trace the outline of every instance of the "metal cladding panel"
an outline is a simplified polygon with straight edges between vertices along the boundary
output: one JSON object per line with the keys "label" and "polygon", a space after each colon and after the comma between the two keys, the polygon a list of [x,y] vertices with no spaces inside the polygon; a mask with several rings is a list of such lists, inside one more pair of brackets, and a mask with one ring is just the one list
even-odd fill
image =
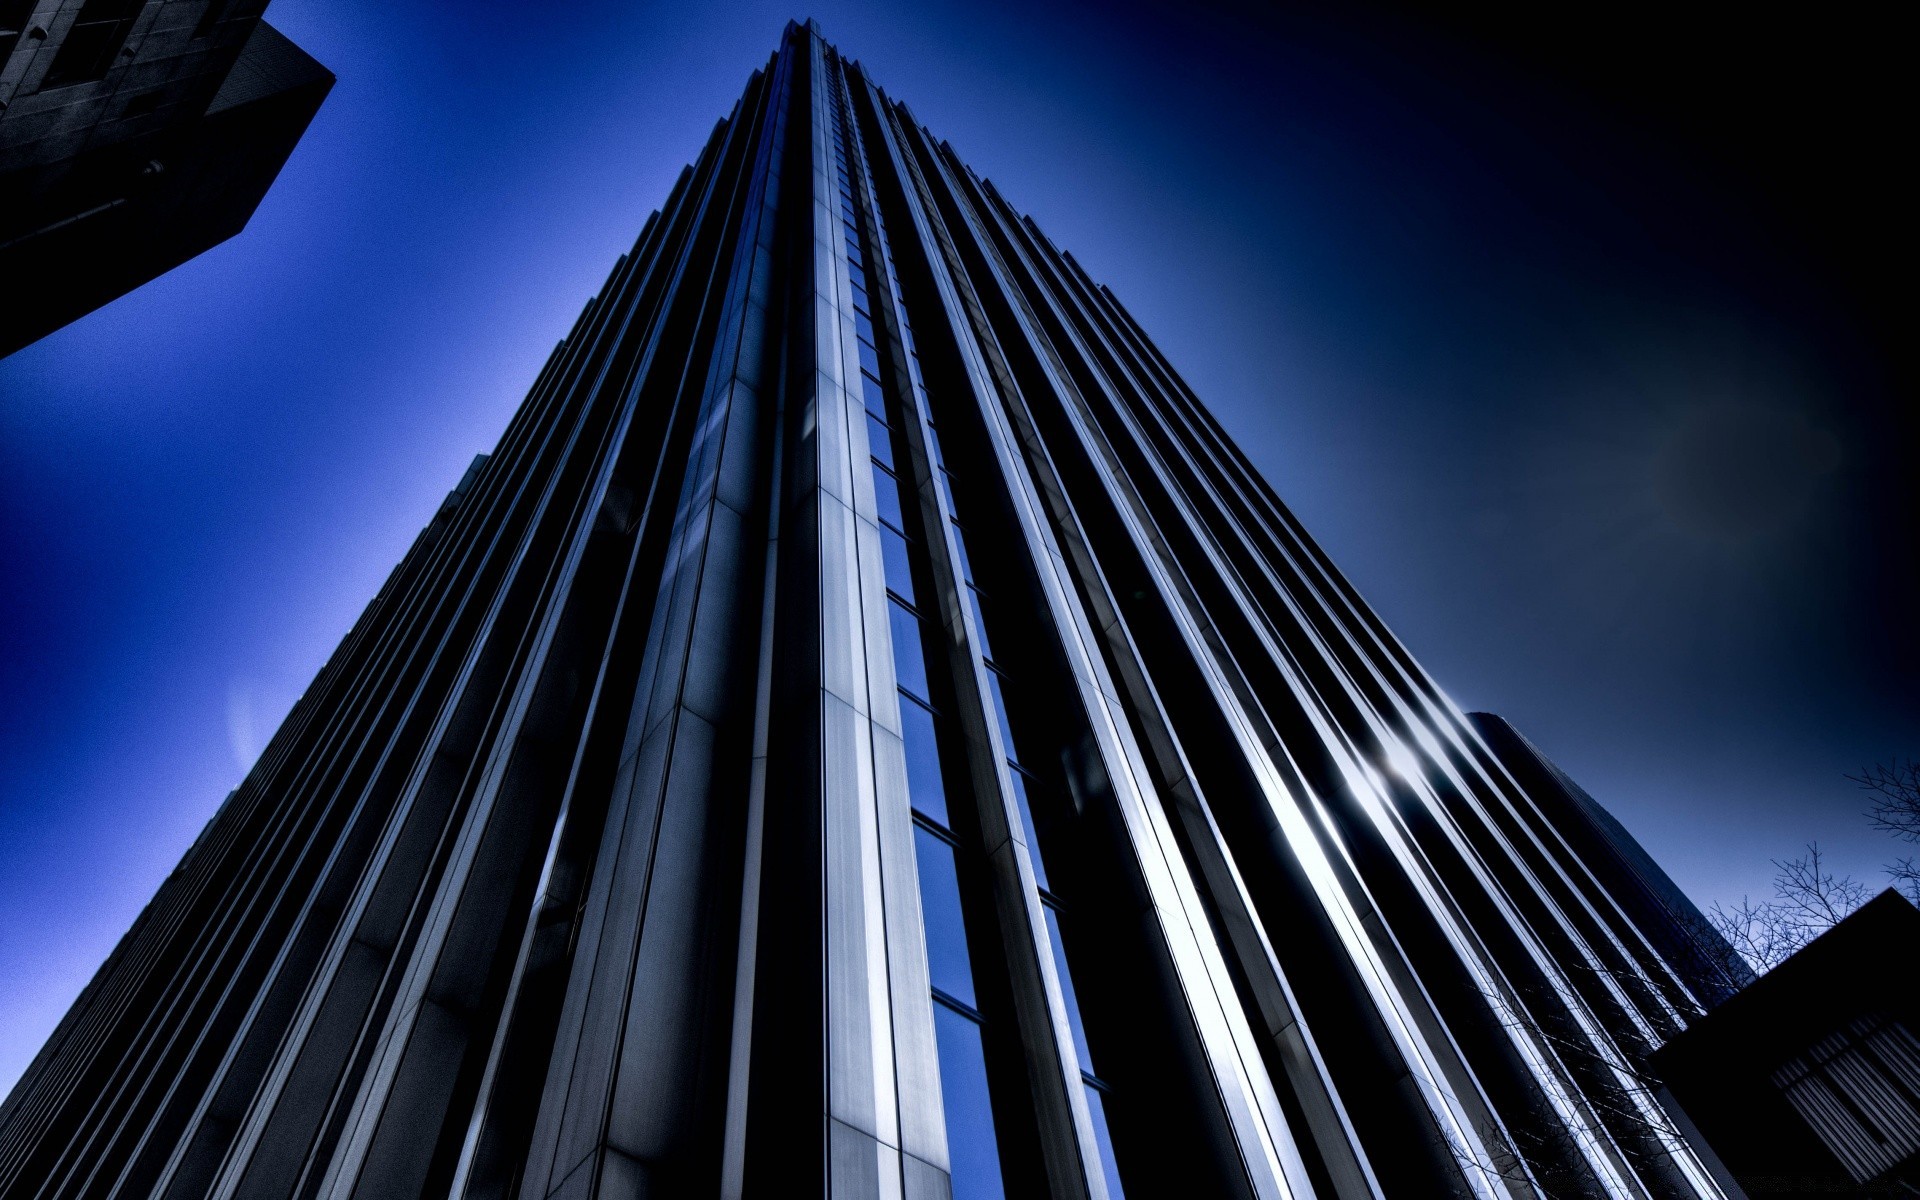
{"label": "metal cladding panel", "polygon": [[1654,1102],[1647,1058],[1705,999],[1643,896],[1616,888],[1648,868],[1592,861],[1621,835],[1569,825],[1566,781],[1493,750],[1335,570],[1115,298],[809,26],[794,25],[551,358],[496,449],[464,479],[0,1110],[0,1193],[10,1197],[897,1197],[1716,1196],[1718,1187]]}

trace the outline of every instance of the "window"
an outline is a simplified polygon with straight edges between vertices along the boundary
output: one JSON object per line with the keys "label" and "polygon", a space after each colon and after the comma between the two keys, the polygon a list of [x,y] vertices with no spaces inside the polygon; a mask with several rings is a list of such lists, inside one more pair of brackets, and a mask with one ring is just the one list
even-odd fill
{"label": "window", "polygon": [[1096,1074],[1086,1037],[1080,1007],[1064,951],[1059,910],[1050,899],[1043,902],[1058,977],[1081,1070],[1083,1090],[1094,1129],[1111,1200],[1122,1200],[1124,1193],[1118,1174],[1105,1112],[1105,1103],[1108,1087]]}
{"label": "window", "polygon": [[903,692],[900,704],[910,804],[915,811],[945,827],[949,819],[945,797],[943,776],[939,761],[934,714],[924,705]]}
{"label": "window", "polygon": [[134,22],[144,7],[146,0],[86,0],[78,12],[40,86],[43,90],[104,79],[123,46]]}
{"label": "window", "polygon": [[863,404],[867,411],[883,418],[886,410],[884,390],[877,377],[862,373],[860,380],[863,396]]}
{"label": "window", "polygon": [[1107,1185],[1109,1200],[1124,1200],[1124,1191],[1117,1169],[1115,1155],[1106,1117],[1104,1099],[1106,1089],[1093,1080],[1084,1080],[1084,1090]]}
{"label": "window", "polygon": [[148,115],[159,109],[164,97],[164,90],[157,89],[138,94],[128,101],[123,111],[123,117],[130,119]]}
{"label": "window", "polygon": [[984,598],[977,588],[968,583],[962,590],[969,607],[978,638],[977,647],[982,657],[991,662],[993,657],[983,605]]}
{"label": "window", "polygon": [[[1018,1156],[1002,1167],[999,1131],[1025,1113],[1028,1093],[1018,1076],[1017,1030],[1008,1018],[1005,975],[988,899],[980,889],[981,852],[963,788],[954,797],[962,818],[950,813],[939,749],[941,718],[933,705],[933,685],[948,683],[944,653],[927,662],[926,625],[916,607],[915,571],[925,569],[926,543],[913,493],[895,471],[905,467],[891,440],[900,407],[881,380],[877,325],[861,262],[855,221],[849,219],[847,233],[862,396],[866,410],[895,672],[929,972],[928,1002],[933,1018],[949,1147],[952,1200],[1005,1200],[1004,1171],[1020,1171]],[[885,253],[885,228],[868,218],[864,233]],[[847,153],[849,134],[836,113],[835,154]],[[997,1090],[1003,1108],[994,1110]]]}
{"label": "window", "polygon": [[902,529],[904,522],[898,480],[882,467],[876,466],[874,470],[876,508],[881,520],[896,529]]}
{"label": "window", "polygon": [[928,683],[919,617],[896,600],[890,600],[889,607],[896,677],[899,686],[916,697],[927,699]]}
{"label": "window", "polygon": [[885,577],[888,589],[902,600],[910,604],[914,602],[915,598],[911,575],[910,546],[905,537],[891,528],[883,525],[880,529]]}
{"label": "window", "polygon": [[37,0],[0,0],[0,69],[4,69],[13,49],[24,32],[32,16]]}
{"label": "window", "polygon": [[[1071,1037],[1080,1063],[1080,1084],[1092,1127],[1100,1168],[1111,1200],[1125,1200],[1106,1110],[1115,1088],[1097,1072],[1085,1026],[1078,989],[1068,960],[1067,937],[1074,925],[1050,877],[1041,838],[1057,831],[1061,815],[1059,785],[1050,786],[1019,762],[1021,751],[1015,740],[1017,730],[1029,740],[1028,752],[1050,760],[1030,743],[1037,740],[1045,744],[1043,725],[1037,729],[1031,706],[1009,711],[1008,696],[1025,701],[1018,670],[1008,671],[994,661],[991,645],[993,611],[986,593],[976,586],[962,529],[956,520],[951,526],[957,566],[965,584],[960,590],[979,636],[976,647],[986,668],[987,693],[983,698],[1003,738],[1012,793],[1040,895],[1053,961]],[[953,505],[952,482],[945,469],[943,446],[931,436],[928,447],[934,468]],[[1054,821],[1043,830],[1042,821]]]}
{"label": "window", "polygon": [[869,450],[872,458],[890,471],[895,470],[891,433],[887,425],[869,411],[868,416],[868,434]]}
{"label": "window", "polygon": [[1900,1022],[1876,1015],[1855,1020],[1773,1074],[1773,1081],[1800,1116],[1859,1184],[1867,1182],[1920,1149],[1920,1041]]}
{"label": "window", "polygon": [[999,671],[991,667],[985,672],[989,687],[988,695],[990,703],[997,721],[1005,749],[1010,759],[1018,761],[1019,757],[1015,747],[1014,733],[1005,702],[1003,681]]}
{"label": "window", "polygon": [[1004,1194],[980,1025],[972,1017],[936,1000],[934,1007],[935,1028],[949,1145],[953,1200],[999,1200]]}
{"label": "window", "polygon": [[208,0],[194,30],[193,38],[207,37],[224,18],[231,4],[231,0]]}
{"label": "window", "polygon": [[915,826],[915,839],[931,986],[949,1000],[958,1002],[971,1012],[977,1010],[957,869],[952,844],[936,830],[924,823]]}
{"label": "window", "polygon": [[956,520],[951,525],[953,540],[957,555],[961,578],[971,583],[975,578],[968,553],[963,529]]}
{"label": "window", "polygon": [[1031,809],[1031,802],[1028,794],[1030,782],[1024,770],[1012,766],[1009,772],[1016,802],[1023,829],[1023,838],[1029,849],[1029,857],[1035,872],[1037,887],[1045,893],[1049,888],[1048,878],[1038,840],[1038,831]]}

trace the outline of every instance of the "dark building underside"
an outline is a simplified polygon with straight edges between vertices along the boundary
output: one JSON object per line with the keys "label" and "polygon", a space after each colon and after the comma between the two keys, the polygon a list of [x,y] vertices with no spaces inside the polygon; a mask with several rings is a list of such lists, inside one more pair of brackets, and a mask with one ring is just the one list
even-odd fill
{"label": "dark building underside", "polygon": [[251,218],[332,86],[333,75],[264,21],[257,21],[243,44],[238,58],[200,117],[169,121],[150,133],[95,145],[73,156],[0,171],[0,278],[6,281],[0,312],[0,356],[12,353],[239,233]]}

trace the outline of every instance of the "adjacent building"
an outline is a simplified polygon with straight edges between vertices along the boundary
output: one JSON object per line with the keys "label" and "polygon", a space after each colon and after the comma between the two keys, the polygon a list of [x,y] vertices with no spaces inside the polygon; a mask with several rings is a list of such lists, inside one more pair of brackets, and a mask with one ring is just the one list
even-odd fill
{"label": "adjacent building", "polygon": [[1467,716],[1486,745],[1520,786],[1570,852],[1594,878],[1595,886],[1624,911],[1664,961],[1680,974],[1698,1012],[1717,1006],[1754,980],[1754,970],[1727,942],[1699,909],[1614,816],[1512,726],[1496,714],[1476,712]]}
{"label": "adjacent building", "polygon": [[0,282],[0,355],[8,355],[241,231],[332,86],[333,75],[260,18],[267,0],[0,0]]}
{"label": "adjacent building", "polygon": [[1623,886],[1619,847],[1567,815],[1567,797],[1451,702],[1328,560],[1118,300],[812,27],[793,26],[552,355],[496,448],[471,468],[0,1110],[0,1193],[10,1197],[1058,1197],[1712,1197],[1723,1191],[1646,1084],[1649,1053],[1723,994]]}
{"label": "adjacent building", "polygon": [[1652,1062],[1674,1107],[1750,1196],[1909,1196],[1920,1193],[1920,993],[1914,985],[1914,963],[1920,959],[1920,912],[1899,893],[1888,889],[1659,1050]]}

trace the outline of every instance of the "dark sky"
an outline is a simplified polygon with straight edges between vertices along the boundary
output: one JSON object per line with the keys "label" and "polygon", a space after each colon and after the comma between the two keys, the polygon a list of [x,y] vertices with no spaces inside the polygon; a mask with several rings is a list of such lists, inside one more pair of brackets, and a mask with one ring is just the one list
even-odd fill
{"label": "dark sky", "polygon": [[[1916,696],[1913,375],[1897,290],[1912,275],[1912,238],[1893,179],[1910,119],[1891,29],[1746,25],[1615,6],[1576,27],[1423,22],[1378,9],[1056,6],[1024,4],[815,5],[827,33],[1124,300],[1356,584],[1462,706],[1500,711],[1610,807],[1702,903],[1766,892],[1773,859],[1817,838],[1841,868],[1869,877],[1896,849],[1868,830],[1845,770],[1920,752]],[[797,11],[768,4],[681,5],[274,0],[270,18],[340,76],[336,90],[244,234],[0,364],[0,1087],[12,1080],[253,756],[474,453],[489,450],[542,361]]]}

